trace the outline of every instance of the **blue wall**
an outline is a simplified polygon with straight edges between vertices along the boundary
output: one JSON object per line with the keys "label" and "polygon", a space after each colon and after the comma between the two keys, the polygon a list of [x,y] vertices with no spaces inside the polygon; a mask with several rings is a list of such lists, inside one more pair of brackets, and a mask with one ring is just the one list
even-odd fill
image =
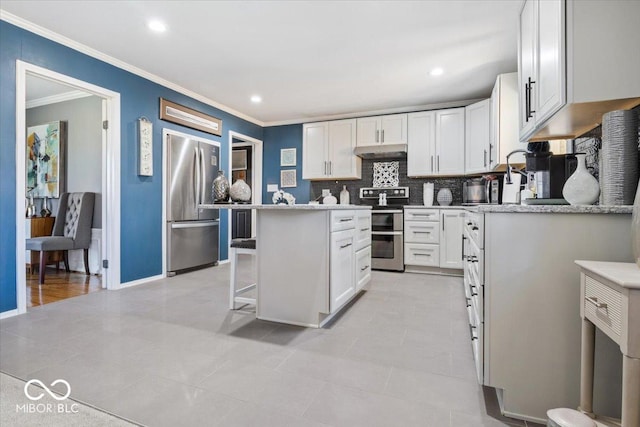
{"label": "blue wall", "polygon": [[[263,129],[259,126],[202,103],[165,87],[7,23],[0,20],[0,263],[0,313],[17,308],[16,293],[15,173],[15,143],[16,137],[15,84],[17,59],[73,77],[119,93],[121,100],[121,283],[162,274],[161,220],[162,208],[162,128],[170,128],[221,142],[221,167],[228,172],[228,132],[232,130],[264,141]],[[222,119],[222,138],[159,120],[159,97],[161,97]],[[151,119],[154,125],[154,177],[141,177],[137,175],[136,156],[136,121],[141,115]],[[220,259],[227,259],[227,215],[221,215]],[[270,151],[265,143],[265,153]]]}
{"label": "blue wall", "polygon": [[296,163],[297,187],[282,189],[296,197],[296,203],[308,203],[310,192],[310,182],[302,179],[302,124],[295,125],[277,126],[264,128],[263,173],[263,203],[268,204],[272,203],[272,193],[268,193],[266,190],[268,184],[277,184],[280,189],[280,171],[283,169],[294,169],[291,167],[280,167],[280,150],[284,148],[296,148]]}

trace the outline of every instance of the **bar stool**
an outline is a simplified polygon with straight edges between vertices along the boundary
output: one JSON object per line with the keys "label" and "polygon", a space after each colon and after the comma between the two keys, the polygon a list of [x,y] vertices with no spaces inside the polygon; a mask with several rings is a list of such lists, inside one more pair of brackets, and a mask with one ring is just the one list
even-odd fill
{"label": "bar stool", "polygon": [[240,289],[237,288],[237,279],[238,255],[243,254],[256,255],[256,239],[232,239],[230,246],[230,258],[231,262],[230,285],[230,293],[229,306],[230,310],[236,310],[235,303],[256,304],[256,298],[243,297],[239,295],[256,288],[256,283],[244,287]]}

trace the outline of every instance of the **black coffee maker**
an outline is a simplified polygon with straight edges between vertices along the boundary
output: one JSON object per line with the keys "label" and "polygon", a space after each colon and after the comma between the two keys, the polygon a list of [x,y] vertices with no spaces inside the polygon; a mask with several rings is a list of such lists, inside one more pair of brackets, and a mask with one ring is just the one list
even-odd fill
{"label": "black coffee maker", "polygon": [[[526,153],[526,168],[529,179],[535,186],[536,198],[541,199],[563,199],[562,191],[565,183],[577,168],[577,157],[573,154],[563,154],[555,155],[551,152],[547,150],[541,151],[537,150]],[[536,148],[544,147],[548,147],[548,143],[537,145]]]}

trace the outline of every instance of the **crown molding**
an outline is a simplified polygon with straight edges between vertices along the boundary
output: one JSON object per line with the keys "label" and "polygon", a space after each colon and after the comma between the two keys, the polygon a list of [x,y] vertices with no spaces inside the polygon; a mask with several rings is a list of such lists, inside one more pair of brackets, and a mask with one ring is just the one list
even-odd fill
{"label": "crown molding", "polygon": [[300,118],[296,119],[278,121],[264,122],[264,127],[278,126],[295,124],[299,124],[323,121],[358,118],[390,114],[407,113],[412,112],[433,110],[451,108],[464,107],[473,103],[481,101],[487,98],[477,98],[473,99],[456,101],[403,107],[389,109],[373,110],[354,113],[349,113],[311,117]]}
{"label": "crown molding", "polygon": [[0,19],[28,31],[53,41],[77,51],[124,70],[171,89],[211,106],[219,109],[240,118],[260,126],[265,127],[263,122],[185,88],[125,62],[112,57],[69,38],[42,27],[10,13],[0,9]]}
{"label": "crown molding", "polygon": [[25,105],[27,109],[48,105],[56,103],[68,101],[92,96],[92,94],[90,93],[78,90],[73,90],[65,93],[48,96],[35,99],[26,102]]}

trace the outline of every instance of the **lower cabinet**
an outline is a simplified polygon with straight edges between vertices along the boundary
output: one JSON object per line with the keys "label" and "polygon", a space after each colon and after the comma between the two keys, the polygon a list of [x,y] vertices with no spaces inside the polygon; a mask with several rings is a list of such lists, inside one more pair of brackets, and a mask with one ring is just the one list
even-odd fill
{"label": "lower cabinet", "polygon": [[355,229],[331,232],[331,238],[330,261],[331,265],[330,274],[330,312],[333,313],[345,303],[354,295],[356,291],[354,271],[355,267],[355,255],[354,251],[355,235]]}
{"label": "lower cabinet", "polygon": [[370,245],[356,252],[356,268],[355,272],[356,278],[356,292],[362,289],[371,279],[371,247]]}
{"label": "lower cabinet", "polygon": [[463,217],[465,211],[456,209],[409,208],[405,210],[404,237],[404,261],[409,270],[411,266],[459,270],[463,268],[462,251]]}

